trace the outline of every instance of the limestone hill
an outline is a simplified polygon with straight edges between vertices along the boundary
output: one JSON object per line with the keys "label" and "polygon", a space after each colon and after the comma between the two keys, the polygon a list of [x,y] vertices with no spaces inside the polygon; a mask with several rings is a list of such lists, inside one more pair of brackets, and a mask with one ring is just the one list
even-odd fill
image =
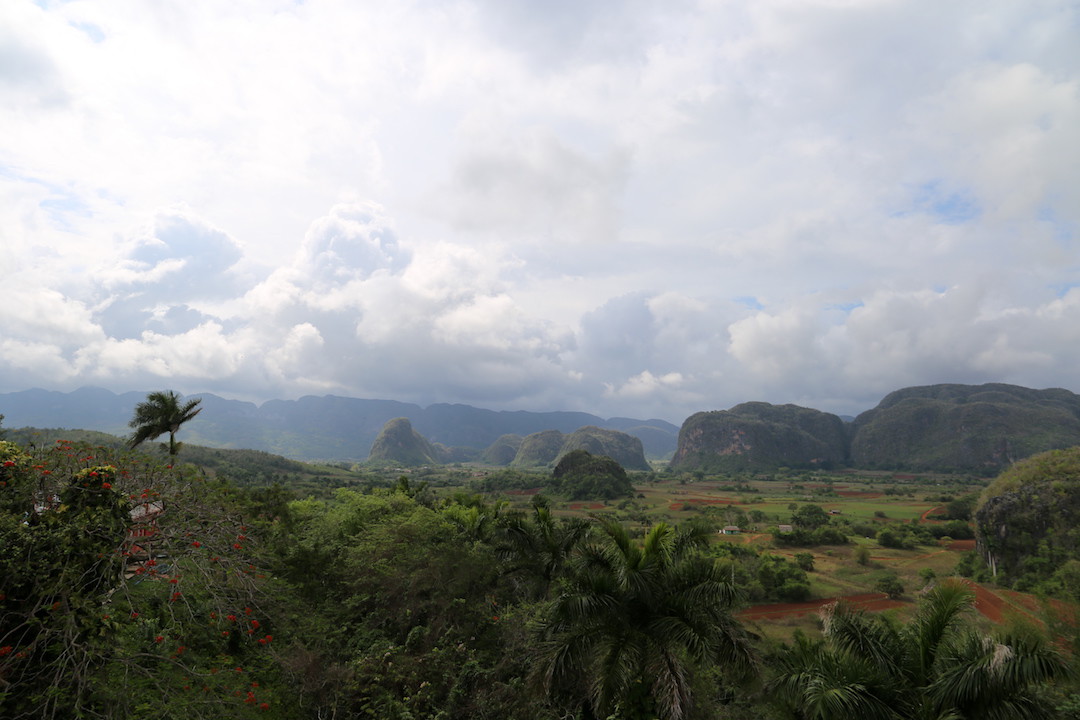
{"label": "limestone hill", "polygon": [[858,416],[855,420],[850,462],[857,467],[924,470],[961,470],[993,473],[1018,460],[1044,451],[1080,445],[1080,396],[1063,389],[1036,390],[1005,384],[965,385],[946,384],[907,388],[888,394],[877,407]]}
{"label": "limestone hill", "polygon": [[678,447],[671,463],[672,468],[693,470],[722,471],[783,466],[802,467],[830,467],[845,463],[847,456],[847,442],[844,424],[836,415],[793,405],[778,406],[760,402],[738,404],[730,410],[697,413],[686,420],[680,430]]}

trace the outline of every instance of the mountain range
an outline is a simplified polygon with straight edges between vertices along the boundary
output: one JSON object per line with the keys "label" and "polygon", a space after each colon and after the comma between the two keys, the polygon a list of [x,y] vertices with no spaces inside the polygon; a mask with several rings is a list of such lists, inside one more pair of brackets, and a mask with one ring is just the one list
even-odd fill
{"label": "mountain range", "polygon": [[[489,464],[525,467],[549,464],[573,448],[613,455],[628,468],[646,469],[645,459],[668,459],[674,469],[715,471],[765,469],[780,467],[963,471],[990,474],[1037,452],[1080,445],[1080,396],[1065,389],[1034,389],[994,383],[981,385],[942,384],[906,388],[887,394],[877,406],[849,420],[811,408],[748,401],[727,410],[695,413],[679,427],[659,419],[604,418],[581,412],[492,411],[459,404],[416,405],[389,400],[372,400],[329,396],[269,401],[261,405],[202,394],[203,412],[182,429],[184,441],[210,447],[260,450],[299,460],[365,461],[371,458],[398,462],[393,448],[405,448],[421,462],[479,460]],[[7,427],[64,427],[125,434],[134,407],[146,393],[115,394],[95,387],[67,393],[37,390],[0,394],[0,409]]]}
{"label": "mountain range", "polygon": [[[200,415],[182,427],[181,440],[209,447],[260,450],[303,461],[327,460],[349,462],[367,461],[378,436],[389,421],[406,417],[414,430],[432,444],[485,451],[506,435],[525,437],[551,429],[567,435],[587,426],[622,432],[640,439],[646,457],[665,458],[675,451],[679,427],[659,419],[605,418],[582,412],[493,411],[460,404],[435,404],[427,407],[390,400],[306,396],[296,400],[271,400],[260,405],[207,394],[196,394],[202,399]],[[113,393],[103,389],[86,387],[67,393],[37,389],[0,394],[0,410],[5,426],[95,430],[125,436],[135,405],[145,399],[146,392]]]}

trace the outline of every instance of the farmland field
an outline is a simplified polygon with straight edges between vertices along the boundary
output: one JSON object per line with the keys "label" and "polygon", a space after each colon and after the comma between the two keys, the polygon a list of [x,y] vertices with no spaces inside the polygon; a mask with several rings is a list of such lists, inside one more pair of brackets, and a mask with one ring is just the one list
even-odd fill
{"label": "farmland field", "polygon": [[[974,540],[940,537],[905,548],[881,546],[875,535],[881,530],[940,526],[949,500],[981,491],[985,481],[964,476],[909,476],[886,473],[855,473],[807,478],[750,477],[744,478],[687,478],[636,483],[636,498],[603,502],[560,502],[553,499],[553,509],[559,515],[581,517],[608,513],[631,527],[646,528],[659,521],[678,523],[695,517],[708,519],[718,528],[737,524],[738,534],[715,534],[714,545],[742,547],[792,560],[800,553],[813,555],[813,570],[807,573],[810,589],[806,602],[765,602],[750,604],[739,613],[744,622],[766,637],[786,638],[797,629],[812,632],[817,628],[819,608],[840,597],[870,611],[909,612],[927,579],[952,576],[962,555],[974,548]],[[791,523],[793,510],[809,504],[821,507],[828,516],[829,522],[849,536],[847,544],[804,546],[779,545],[773,534],[778,525]],[[1041,606],[1032,596],[973,584],[977,598],[976,609],[989,621],[997,623],[1009,615],[1041,616]],[[874,589],[883,577],[895,575],[905,590],[894,599]],[[503,495],[513,506],[524,507],[536,490]]]}

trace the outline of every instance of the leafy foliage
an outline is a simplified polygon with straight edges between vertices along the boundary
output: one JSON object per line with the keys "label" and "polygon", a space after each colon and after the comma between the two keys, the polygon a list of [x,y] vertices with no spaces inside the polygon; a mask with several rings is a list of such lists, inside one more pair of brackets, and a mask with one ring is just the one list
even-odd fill
{"label": "leafy foliage", "polygon": [[1080,559],[1080,447],[1043,453],[1017,464],[1000,475],[984,492],[975,515],[979,548],[995,574],[1003,581],[1021,589],[1039,588],[1068,597],[1063,576],[1056,575],[1071,559]]}
{"label": "leafy foliage", "polygon": [[985,720],[1051,717],[1053,709],[1048,698],[1038,690],[1047,683],[1068,674],[1068,667],[1059,650],[1029,629],[1008,626],[992,636],[981,633],[963,618],[975,599],[970,589],[958,580],[935,586],[922,600],[914,618],[903,626],[884,616],[870,616],[840,604],[832,605],[824,614],[824,637],[818,642],[801,637],[779,655],[778,671],[768,686],[781,705],[807,720],[854,720],[870,717],[893,718],[980,718]]}
{"label": "leafy foliage", "polygon": [[708,537],[697,528],[674,529],[663,523],[654,526],[640,544],[633,541],[622,526],[601,518],[596,536],[578,546],[560,592],[542,613],[539,628],[542,645],[534,676],[547,693],[570,708],[583,707],[597,717],[657,717],[673,720],[689,717],[693,705],[692,670],[716,664],[745,672],[754,666],[754,654],[745,635],[730,613],[736,598],[735,588],[722,576],[715,562],[698,553]]}
{"label": "leafy foliage", "polygon": [[[272,605],[260,591],[267,581],[258,571],[243,520],[218,487],[175,469],[106,448],[62,442],[29,453],[4,443],[0,487],[0,714],[4,717],[89,717],[122,718],[146,714],[152,698],[156,717],[231,717],[279,706],[272,692],[253,690],[250,684],[274,677],[267,651],[274,625],[262,609]],[[218,674],[227,662],[233,675]],[[244,618],[240,627],[226,618]]]}

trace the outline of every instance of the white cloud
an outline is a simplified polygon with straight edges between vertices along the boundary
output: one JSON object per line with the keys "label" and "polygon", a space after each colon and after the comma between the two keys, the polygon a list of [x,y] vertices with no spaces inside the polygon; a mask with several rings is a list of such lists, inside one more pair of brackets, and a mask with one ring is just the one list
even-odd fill
{"label": "white cloud", "polygon": [[161,4],[97,0],[53,4],[11,0],[0,11],[0,265],[0,390],[93,383],[123,390],[161,384],[259,399],[322,392],[671,418],[752,399],[810,404],[852,413],[904,384],[993,380],[1080,389],[1072,357],[1077,343],[1080,205],[1080,50],[1075,3],[769,1],[717,3],[490,2],[357,4],[343,1]]}

